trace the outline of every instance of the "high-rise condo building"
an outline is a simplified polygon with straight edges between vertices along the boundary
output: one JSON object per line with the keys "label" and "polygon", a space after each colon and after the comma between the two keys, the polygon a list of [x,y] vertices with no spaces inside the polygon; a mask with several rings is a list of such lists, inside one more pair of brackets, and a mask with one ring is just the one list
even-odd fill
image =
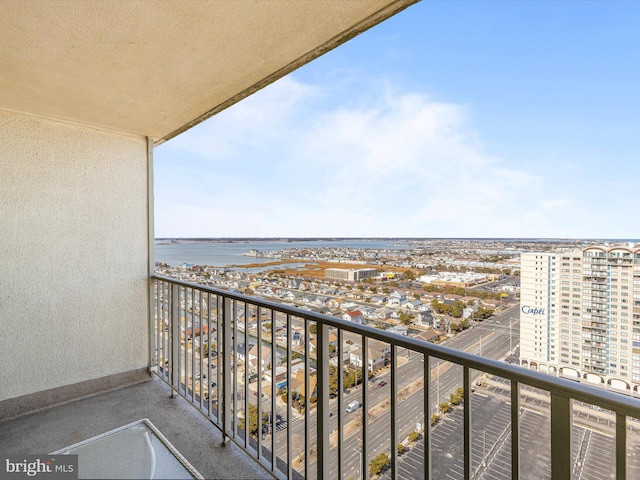
{"label": "high-rise condo building", "polygon": [[640,391],[640,248],[598,247],[553,253],[525,252],[521,258],[521,298],[520,313],[521,325],[520,356],[522,366],[638,395]]}

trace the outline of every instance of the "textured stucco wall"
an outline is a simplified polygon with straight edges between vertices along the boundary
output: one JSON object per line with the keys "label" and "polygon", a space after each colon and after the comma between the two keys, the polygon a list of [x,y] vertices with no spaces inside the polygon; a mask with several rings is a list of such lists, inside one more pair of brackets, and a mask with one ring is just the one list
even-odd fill
{"label": "textured stucco wall", "polygon": [[0,400],[144,367],[148,356],[147,271],[147,175],[146,140],[142,137],[126,136],[0,111]]}

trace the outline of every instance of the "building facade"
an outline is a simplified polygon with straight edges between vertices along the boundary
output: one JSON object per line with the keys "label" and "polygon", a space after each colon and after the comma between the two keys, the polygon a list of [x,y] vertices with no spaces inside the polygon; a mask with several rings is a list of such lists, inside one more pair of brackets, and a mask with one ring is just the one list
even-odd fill
{"label": "building facade", "polygon": [[325,278],[329,278],[341,280],[352,281],[359,281],[377,276],[378,272],[376,269],[351,269],[331,268],[325,270]]}
{"label": "building facade", "polygon": [[555,253],[529,252],[521,256],[520,357],[522,366],[565,377],[640,395],[640,248],[598,247]]}

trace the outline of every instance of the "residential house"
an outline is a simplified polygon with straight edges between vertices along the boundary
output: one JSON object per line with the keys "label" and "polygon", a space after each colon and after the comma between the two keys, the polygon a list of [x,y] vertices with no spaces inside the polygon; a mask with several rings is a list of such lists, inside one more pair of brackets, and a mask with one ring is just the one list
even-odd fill
{"label": "residential house", "polygon": [[354,323],[360,324],[364,324],[365,322],[363,313],[359,310],[356,310],[352,311],[346,311],[342,318],[345,320],[350,321]]}
{"label": "residential house", "polygon": [[405,293],[399,290],[394,290],[389,296],[388,306],[399,306],[406,302],[407,298]]}
{"label": "residential house", "polygon": [[[380,369],[384,367],[386,363],[386,354],[382,352],[371,347],[369,347],[367,351],[368,371],[375,372]],[[350,353],[350,363],[357,368],[362,367],[362,348],[358,348]]]}
{"label": "residential house", "polygon": [[405,336],[409,335],[408,334],[408,327],[401,325],[395,325],[390,327],[386,328],[386,331],[397,334]]}
{"label": "residential house", "polygon": [[415,335],[414,338],[428,342],[434,343],[440,336],[440,333],[436,332],[436,330],[432,328],[431,328],[427,330],[419,333],[420,334]]}
{"label": "residential house", "polygon": [[[271,349],[267,346],[263,345],[261,349],[261,358],[260,362],[261,370],[264,371],[271,367]],[[256,371],[258,366],[258,346],[256,343],[249,351],[248,359],[248,363],[252,370]],[[281,365],[282,361],[282,355],[276,351],[275,360],[275,365],[277,366]]]}

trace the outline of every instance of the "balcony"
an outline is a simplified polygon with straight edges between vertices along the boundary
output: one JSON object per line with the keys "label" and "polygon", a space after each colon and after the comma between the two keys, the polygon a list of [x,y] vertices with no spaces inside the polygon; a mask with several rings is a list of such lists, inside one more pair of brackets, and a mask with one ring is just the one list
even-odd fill
{"label": "balcony", "polygon": [[[395,478],[442,478],[453,451],[458,478],[478,477],[496,455],[507,459],[509,476],[565,479],[585,457],[576,440],[572,411],[584,413],[589,405],[605,408],[616,439],[607,448],[618,479],[632,476],[638,465],[625,452],[638,447],[635,437],[627,433],[640,415],[636,398],[615,394],[496,361],[240,295],[153,277],[153,148],[411,5],[414,0],[353,2],[167,2],[151,0],[118,7],[112,2],[75,2],[67,9],[52,1],[0,2],[0,12],[12,26],[1,31],[2,43],[11,54],[4,57],[0,105],[3,186],[0,243],[2,247],[0,364],[0,450],[4,453],[48,453],[143,418],[149,418],[198,471],[207,478],[366,478],[372,456],[392,452],[386,474]],[[330,369],[333,347],[340,353],[345,345],[360,347],[360,365],[385,364],[371,379],[351,378],[343,368]],[[256,330],[255,374],[240,364],[240,314],[249,330],[252,317],[262,324]],[[262,340],[278,343],[278,331],[284,331],[284,379],[268,382],[269,358]],[[531,443],[529,398],[545,409],[538,443]],[[432,418],[452,389],[461,388],[458,406],[432,426]],[[437,442],[448,424],[456,427],[450,448],[444,455]],[[407,474],[408,459],[395,453],[402,441],[420,472]],[[296,347],[290,337],[295,326],[314,339]],[[490,389],[508,400],[486,404],[480,388]],[[499,432],[486,424],[494,412],[501,415]],[[374,359],[368,347],[378,342],[387,350]],[[294,351],[306,360],[294,378]],[[421,438],[414,445],[404,440],[415,429]],[[287,391],[277,395],[283,380]]]}
{"label": "balcony", "polygon": [[[614,440],[609,442],[617,479],[629,478],[640,466],[626,451],[640,445],[635,431],[640,411],[637,399],[467,353],[263,300],[166,278],[152,278],[151,380],[3,421],[0,431],[0,450],[7,453],[50,452],[142,418],[148,418],[205,478],[367,478],[371,460],[381,454],[389,454],[415,430],[419,437],[407,454],[390,456],[385,478],[414,478],[410,465],[425,478],[439,478],[452,460],[436,448],[436,443],[452,424],[460,428],[453,435],[461,464],[458,478],[476,478],[493,467],[486,465],[493,458],[507,459],[512,478],[571,478],[577,461],[589,458],[581,449],[578,414],[590,408],[607,409]],[[385,365],[347,385],[348,370],[330,367],[336,358],[331,352],[343,350],[349,343],[361,348],[360,364],[374,366],[370,353],[380,347],[389,353]],[[527,403],[533,397],[547,406],[547,426],[538,440],[547,447],[547,460],[543,448],[533,441]],[[451,380],[453,388],[461,388],[460,403],[443,420],[433,421],[441,400],[448,398],[449,390],[439,388]],[[488,400],[481,391],[487,384],[503,394],[503,401]],[[240,348],[244,335],[255,340],[256,349]],[[292,333],[302,330],[304,340],[301,344],[292,343]],[[489,424],[495,420],[497,414],[503,423],[495,435]],[[281,362],[283,368],[273,377],[270,364]],[[253,418],[245,429],[246,412]],[[592,372],[604,370],[593,364]],[[560,447],[572,443],[573,450]],[[276,344],[276,355],[269,347]]]}
{"label": "balcony", "polygon": [[[171,389],[209,419],[226,437],[278,478],[347,478],[357,472],[369,471],[370,462],[380,454],[389,455],[388,478],[412,478],[402,466],[403,459],[393,447],[407,440],[409,433],[417,428],[420,440],[411,449],[418,473],[426,478],[440,478],[449,461],[435,450],[432,432],[441,432],[439,424],[432,425],[432,415],[438,412],[439,384],[444,364],[461,392],[461,404],[449,417],[458,422],[461,465],[460,478],[474,478],[484,471],[487,455],[482,446],[490,416],[483,396],[477,396],[477,384],[493,383],[508,392],[502,404],[507,419],[501,442],[508,456],[512,478],[570,478],[579,452],[560,447],[571,443],[574,412],[587,405],[611,411],[615,422],[615,444],[611,446],[618,478],[627,478],[628,468],[635,469],[637,465],[627,465],[626,450],[636,439],[625,432],[640,412],[637,399],[550,376],[475,355],[387,333],[377,329],[238,294],[161,277],[154,277],[154,325],[152,369]],[[549,407],[549,431],[541,442],[550,445],[548,471],[531,472],[530,439],[520,439],[524,411],[523,389],[546,397]],[[386,365],[363,376],[370,380],[345,387],[348,370],[330,367],[339,356],[333,354],[352,344],[362,353],[359,365],[373,365],[368,355],[373,345],[389,352]],[[275,344],[283,362],[274,382],[270,366],[281,361],[271,348]],[[303,343],[293,344],[293,332],[302,332]],[[245,429],[246,411],[253,420]],[[410,370],[415,372],[412,381],[404,373]],[[249,351],[245,337],[256,346]],[[188,335],[198,328],[199,336]],[[594,365],[592,371],[603,370]]]}
{"label": "balcony", "polygon": [[247,457],[245,453],[234,445],[223,446],[223,439],[220,431],[185,402],[171,396],[171,389],[156,378],[122,388],[0,422],[0,452],[5,455],[32,453],[37,454],[49,453],[147,417],[170,442],[204,478],[270,478],[269,474]]}

